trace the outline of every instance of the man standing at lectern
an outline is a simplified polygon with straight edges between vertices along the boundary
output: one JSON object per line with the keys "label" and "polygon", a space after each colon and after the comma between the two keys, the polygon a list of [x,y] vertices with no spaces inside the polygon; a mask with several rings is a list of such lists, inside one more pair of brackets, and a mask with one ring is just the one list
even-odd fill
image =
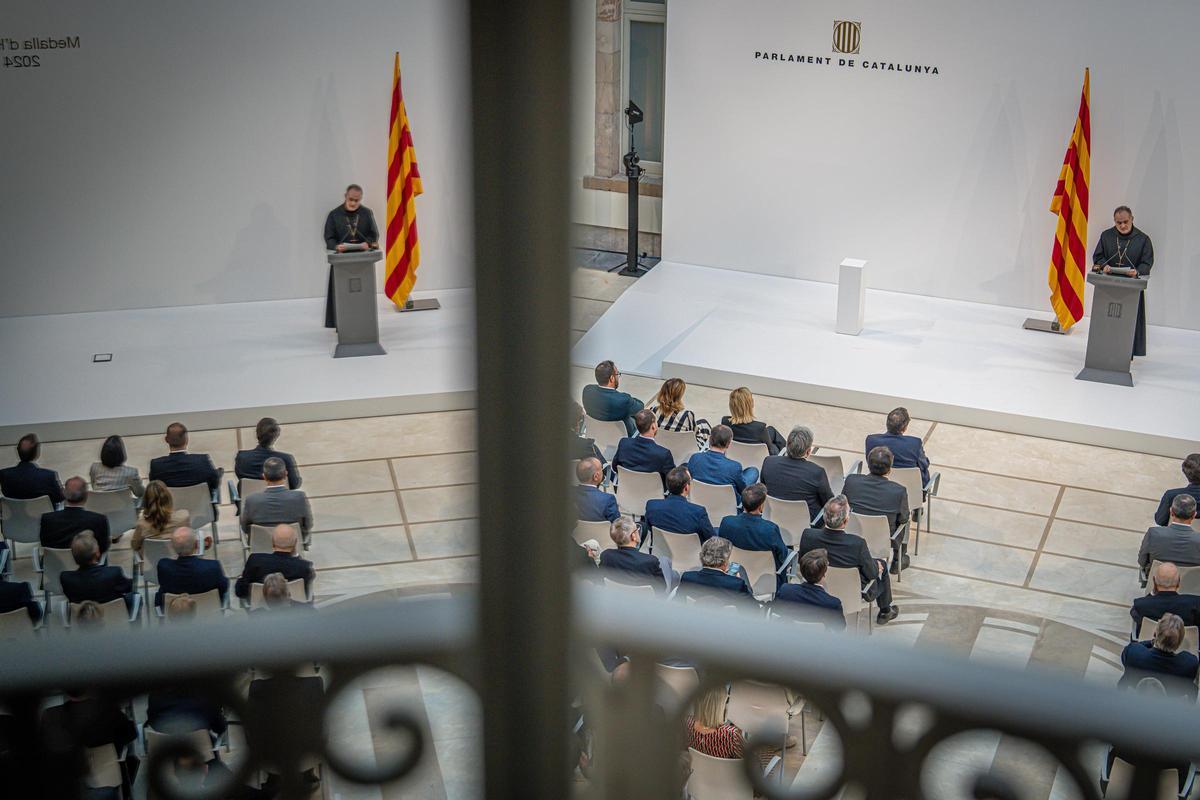
{"label": "man standing at lectern", "polygon": [[[1151,240],[1145,233],[1133,226],[1133,216],[1129,206],[1119,206],[1114,212],[1114,227],[1104,230],[1097,243],[1093,257],[1093,271],[1132,276],[1148,277],[1153,265],[1154,256]],[[1146,356],[1146,345],[1145,299],[1143,291],[1140,295],[1132,356]]]}
{"label": "man standing at lectern", "polygon": [[[345,190],[344,203],[328,213],[324,229],[326,249],[344,253],[347,249],[378,249],[379,231],[372,211],[361,204],[363,191],[359,185],[351,184]],[[336,328],[336,316],[334,304],[334,284],[333,269],[331,265],[328,282],[325,328]]]}

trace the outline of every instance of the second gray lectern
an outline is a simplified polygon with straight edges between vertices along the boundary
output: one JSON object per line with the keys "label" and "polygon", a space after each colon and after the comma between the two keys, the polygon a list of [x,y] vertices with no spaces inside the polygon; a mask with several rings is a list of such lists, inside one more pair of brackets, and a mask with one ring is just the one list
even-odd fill
{"label": "second gray lectern", "polygon": [[1094,288],[1084,369],[1076,375],[1076,379],[1133,387],[1130,367],[1140,295],[1146,284],[1145,279],[1090,272],[1086,279]]}
{"label": "second gray lectern", "polygon": [[387,354],[379,342],[375,264],[382,256],[380,249],[340,253],[328,251],[328,260],[333,269],[334,285],[334,297],[337,325],[338,343],[333,354],[336,358]]}

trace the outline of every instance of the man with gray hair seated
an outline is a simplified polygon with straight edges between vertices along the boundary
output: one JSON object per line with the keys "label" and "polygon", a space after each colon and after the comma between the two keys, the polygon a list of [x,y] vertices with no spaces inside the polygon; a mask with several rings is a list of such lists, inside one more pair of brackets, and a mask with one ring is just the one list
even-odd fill
{"label": "man with gray hair seated", "polygon": [[879,624],[886,624],[897,617],[899,609],[892,602],[890,578],[885,561],[873,558],[865,541],[860,535],[845,532],[845,527],[849,519],[850,507],[845,495],[837,495],[824,506],[825,528],[808,528],[802,534],[799,549],[801,558],[811,550],[822,548],[827,552],[829,566],[836,568],[854,568],[858,570],[862,587],[871,586],[866,595],[867,599],[877,601],[879,610],[876,620]]}
{"label": "man with gray hair seated", "polygon": [[[763,463],[760,480],[767,487],[768,497],[791,501],[805,501],[809,509],[809,520],[816,518],[825,504],[834,496],[825,470],[819,465],[807,460],[813,451],[814,433],[807,427],[797,425],[787,436],[785,452],[766,458]],[[818,520],[817,527],[823,524]]]}
{"label": "man with gray hair seated", "polygon": [[1130,642],[1122,651],[1121,660],[1125,670],[1117,686],[1123,688],[1135,686],[1144,677],[1152,677],[1162,681],[1169,694],[1195,700],[1197,693],[1196,679],[1200,661],[1195,653],[1180,651],[1184,634],[1184,622],[1179,616],[1167,613],[1160,619],[1151,640]]}
{"label": "man with gray hair seated", "polygon": [[268,484],[266,489],[243,499],[241,515],[241,529],[248,537],[252,525],[272,526],[280,524],[299,524],[304,549],[309,547],[309,537],[313,522],[311,507],[305,493],[301,490],[290,490],[287,485],[288,475],[284,460],[274,456],[265,460],[263,468],[263,478]]}
{"label": "man with gray hair seated", "polygon": [[217,589],[223,603],[227,594],[228,580],[219,561],[200,557],[197,553],[199,549],[199,540],[195,530],[185,526],[176,529],[171,535],[171,548],[177,555],[176,559],[164,558],[160,559],[157,566],[159,588],[155,596],[155,605],[161,608],[167,594],[188,594],[195,596]]}
{"label": "man with gray hair seated", "polygon": [[733,602],[735,598],[753,600],[752,591],[747,581],[738,575],[729,574],[732,545],[728,540],[718,536],[707,539],[701,547],[700,560],[702,565],[700,569],[686,571],[681,575],[677,595],[692,599],[715,598],[720,599],[727,603]]}
{"label": "man with gray hair seated", "polygon": [[262,590],[264,604],[256,609],[250,609],[251,613],[262,611],[286,611],[290,610],[313,611],[315,607],[309,603],[295,600],[292,596],[288,580],[282,573],[275,572],[264,577]]}
{"label": "man with gray hair seated", "polygon": [[1142,569],[1143,575],[1147,575],[1153,561],[1170,562],[1180,566],[1200,566],[1200,534],[1191,527],[1197,512],[1197,501],[1189,494],[1179,494],[1173,500],[1170,507],[1170,518],[1168,526],[1151,526],[1145,534],[1138,555],[1138,562]]}
{"label": "man with gray hair seated", "polygon": [[640,552],[640,528],[631,518],[622,516],[612,523],[610,535],[617,548],[603,551],[600,556],[600,567],[607,570],[607,577],[617,582],[634,585],[651,585],[657,592],[669,588],[670,581],[665,574],[662,561],[653,555]]}

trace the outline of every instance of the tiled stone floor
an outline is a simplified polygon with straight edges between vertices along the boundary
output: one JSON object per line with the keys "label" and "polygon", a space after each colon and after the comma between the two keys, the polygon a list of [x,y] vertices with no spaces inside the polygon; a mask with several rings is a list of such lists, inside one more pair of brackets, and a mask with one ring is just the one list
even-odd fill
{"label": "tiled stone floor", "polygon": [[[938,647],[1019,666],[1048,667],[1111,684],[1118,673],[1117,654],[1129,627],[1128,603],[1139,592],[1134,564],[1138,545],[1162,490],[1180,482],[1178,460],[914,419],[910,432],[922,437],[942,481],[930,528],[896,592],[903,616],[874,635],[905,646]],[[314,509],[315,529],[310,557],[318,568],[316,591],[320,606],[372,595],[444,590],[475,581],[478,560],[474,414],[469,410],[285,425],[279,447],[295,455]],[[478,713],[473,696],[442,674],[421,668],[391,672],[363,686],[360,702],[343,709],[337,728],[352,741],[370,742],[375,728],[365,710],[384,691],[423,699],[438,759],[401,787],[359,788],[326,781],[327,798],[472,797],[479,795]],[[846,463],[860,456],[863,437],[882,428],[881,414],[759,396],[756,416],[784,430],[801,422],[813,429],[822,452],[840,454]],[[632,280],[585,268],[576,272],[571,341],[575,341]],[[65,477],[86,472],[98,453],[100,440],[45,443],[41,462]],[[193,431],[190,450],[208,453],[230,473],[235,450],[253,443],[252,429]],[[698,416],[715,421],[726,412],[727,390],[692,385],[685,400]],[[222,561],[231,576],[242,567],[232,506],[221,507]],[[126,438],[131,463],[145,473],[150,458],[165,451],[159,435]],[[996,739],[970,752],[999,764],[1015,759],[1015,749]],[[1036,773],[1037,797],[1064,796],[1051,764]],[[621,387],[648,401],[658,388],[658,381],[626,375]],[[801,781],[808,774],[799,755],[789,751],[787,775]],[[128,537],[113,549],[112,562],[130,569]],[[575,395],[591,378],[590,369],[574,367],[571,374]],[[28,557],[16,560],[17,579],[32,578]]]}

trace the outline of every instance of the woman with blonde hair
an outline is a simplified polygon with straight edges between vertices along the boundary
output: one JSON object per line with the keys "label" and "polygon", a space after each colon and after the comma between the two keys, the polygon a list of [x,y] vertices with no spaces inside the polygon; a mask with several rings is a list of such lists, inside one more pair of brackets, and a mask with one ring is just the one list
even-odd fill
{"label": "woman with blonde hair", "polygon": [[766,444],[770,455],[777,455],[786,444],[776,429],[754,418],[754,397],[747,387],[739,387],[731,392],[729,400],[730,415],[723,417],[721,423],[732,428],[734,441],[750,444]]}
{"label": "woman with blonde hair", "polygon": [[692,411],[684,408],[683,397],[687,385],[681,378],[670,378],[663,382],[654,403],[648,408],[657,415],[657,424],[659,429],[673,431],[695,431],[698,446],[703,447],[707,442],[712,428],[706,419],[696,419]]}
{"label": "woman with blonde hair", "polygon": [[187,526],[190,521],[190,513],[184,509],[173,509],[173,497],[169,489],[160,481],[155,480],[148,484],[143,495],[142,512],[135,526],[131,546],[134,551],[141,555],[144,540],[148,538],[168,538],[177,527]]}
{"label": "woman with blonde hair", "polygon": [[694,714],[687,717],[685,721],[685,731],[687,746],[709,756],[717,758],[742,758],[746,738],[743,731],[725,718],[725,712],[728,693],[724,686],[718,686],[705,692],[698,697],[694,705]]}

